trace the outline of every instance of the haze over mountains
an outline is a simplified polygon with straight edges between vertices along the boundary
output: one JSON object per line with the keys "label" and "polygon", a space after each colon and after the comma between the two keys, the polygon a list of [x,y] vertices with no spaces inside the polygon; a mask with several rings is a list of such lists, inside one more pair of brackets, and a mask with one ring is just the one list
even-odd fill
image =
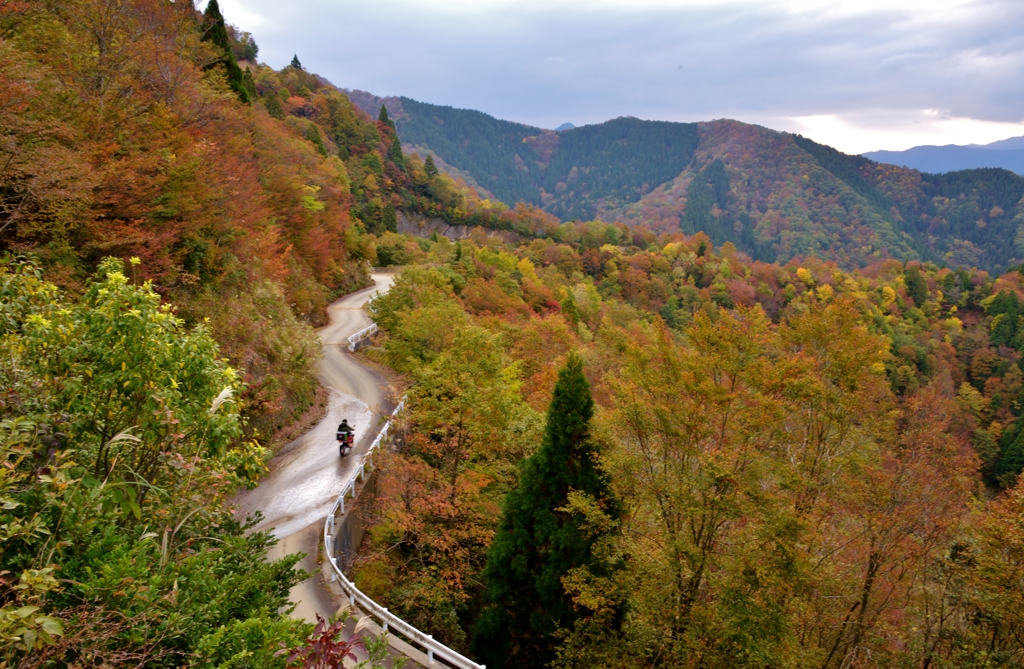
{"label": "haze over mountains", "polygon": [[967,169],[990,168],[1002,168],[1024,175],[1024,137],[1015,137],[983,145],[972,145],[918,146],[902,151],[873,151],[862,155],[876,161],[899,165],[931,173],[942,173]]}
{"label": "haze over mountains", "polygon": [[[659,232],[707,233],[715,245],[729,241],[756,259],[784,262],[807,254],[833,259],[847,266],[862,266],[880,257],[918,258],[951,265],[975,265],[996,272],[1021,262],[1024,252],[1013,243],[1024,218],[1017,205],[1024,194],[1024,178],[1004,169],[975,169],[938,175],[842,153],[801,136],[729,120],[694,123],[651,122],[627,117],[557,132],[493,118],[481,112],[428,104],[403,97],[381,98],[359,91],[350,91],[352,101],[370,113],[386,104],[406,150],[433,155],[440,166],[489,197],[513,206],[518,202],[533,204],[564,221],[597,219],[645,226]],[[1011,140],[995,149],[973,149],[1012,156],[1018,151]]]}

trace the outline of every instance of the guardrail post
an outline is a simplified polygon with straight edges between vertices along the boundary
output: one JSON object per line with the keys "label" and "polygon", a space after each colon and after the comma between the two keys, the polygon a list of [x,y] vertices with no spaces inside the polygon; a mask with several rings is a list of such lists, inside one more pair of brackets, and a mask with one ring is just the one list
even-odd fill
{"label": "guardrail post", "polygon": [[340,497],[340,509],[342,514],[345,514],[345,493],[344,491]]}

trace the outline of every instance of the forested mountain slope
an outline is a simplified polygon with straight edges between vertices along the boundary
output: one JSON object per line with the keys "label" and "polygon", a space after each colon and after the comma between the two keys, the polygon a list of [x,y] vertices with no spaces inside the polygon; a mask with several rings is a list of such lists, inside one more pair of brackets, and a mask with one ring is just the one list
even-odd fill
{"label": "forested mountain slope", "polygon": [[189,323],[206,319],[228,358],[245,373],[245,411],[265,433],[311,401],[319,345],[312,330],[332,297],[367,283],[367,263],[375,261],[375,236],[395,227],[396,207],[458,217],[463,199],[449,179],[425,175],[422,163],[403,157],[392,127],[361,112],[341,93],[297,64],[278,71],[255,64],[256,42],[225,24],[214,1],[203,16],[188,3],[136,0],[120,3],[88,0],[78,3],[15,2],[0,8],[0,251],[37,257],[48,278],[75,295],[103,257],[139,258],[131,273],[135,281],[152,280],[156,291],[174,302]]}
{"label": "forested mountain slope", "polygon": [[405,269],[374,315],[383,332],[373,354],[415,380],[406,402],[406,441],[379,474],[379,514],[354,573],[358,586],[396,614],[489,667],[621,668],[906,667],[1021,667],[1023,659],[1024,492],[1017,479],[1024,465],[1024,323],[1021,319],[1024,277],[885,258],[853,271],[812,257],[782,265],[751,261],[728,242],[716,248],[705,234],[662,233],[593,221],[557,226],[549,236],[512,245],[481,235],[455,243],[439,237],[414,246],[422,266]]}
{"label": "forested mountain slope", "polygon": [[693,161],[677,179],[660,187],[635,205],[603,214],[603,218],[645,225],[661,231],[707,232],[716,243],[731,242],[758,259],[783,262],[798,256],[813,255],[836,260],[847,266],[863,266],[874,259],[914,257],[960,266],[977,266],[996,272],[1018,263],[1024,252],[1013,241],[1022,218],[1017,218],[1019,201],[1024,195],[1024,179],[1006,170],[990,169],[931,175],[842,153],[809,139],[732,121],[700,123],[700,144]]}
{"label": "forested mountain slope", "polygon": [[256,43],[226,24],[215,0],[200,14],[191,2],[160,0],[21,1],[0,4],[0,464],[0,667],[261,667],[282,669],[291,662],[279,651],[300,645],[313,627],[289,617],[288,590],[306,576],[294,567],[300,556],[266,560],[274,536],[237,517],[228,503],[240,486],[252,486],[265,470],[267,437],[312,404],[321,344],[314,330],[334,296],[367,284],[379,239],[392,233],[399,209],[457,220],[467,212],[466,199],[451,180],[402,153],[387,115],[374,120],[297,61],[280,71],[255,64]]}
{"label": "forested mountain slope", "polygon": [[844,154],[803,137],[729,120],[692,124],[656,122],[625,118],[557,133],[500,120],[479,112],[426,104],[406,98],[381,98],[355,91],[354,100],[368,108],[385,103],[395,114],[400,139],[408,148],[432,153],[470,184],[511,206],[519,201],[536,205],[564,221],[600,219],[645,226],[657,231],[706,232],[718,244],[729,240],[754,257],[773,262],[811,254],[859,267],[881,257],[915,258],[1000,271],[1020,262],[1024,251],[1013,243],[1019,226],[1017,204],[1024,194],[1024,179],[1005,170],[987,169],[932,175]]}
{"label": "forested mountain slope", "polygon": [[519,202],[540,206],[563,220],[591,220],[604,210],[636,201],[654,187],[677,176],[690,161],[697,142],[696,124],[640,121],[634,118],[618,118],[603,124],[568,129],[557,132],[493,118],[481,112],[423,103],[404,97],[379,98],[360,91],[352,91],[353,101],[367,110],[385,103],[393,116],[401,139],[406,148],[427,150],[461,172],[467,173],[482,190],[511,206]]}

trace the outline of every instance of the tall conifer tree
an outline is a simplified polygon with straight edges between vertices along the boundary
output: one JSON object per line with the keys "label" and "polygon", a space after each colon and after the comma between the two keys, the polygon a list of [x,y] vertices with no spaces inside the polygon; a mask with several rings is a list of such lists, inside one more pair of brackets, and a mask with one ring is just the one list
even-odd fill
{"label": "tall conifer tree", "polygon": [[582,532],[578,516],[559,510],[567,505],[569,491],[579,491],[596,499],[610,516],[618,518],[618,506],[597,466],[595,442],[589,436],[594,404],[579,355],[573,353],[559,375],[547,416],[544,438],[540,450],[524,462],[519,487],[506,496],[502,519],[489,552],[485,573],[488,605],[477,624],[474,645],[477,656],[489,667],[544,667],[554,658],[558,640],[553,634],[557,629],[571,627],[576,617],[570,599],[560,581],[571,569],[593,564],[592,549],[597,537]]}
{"label": "tall conifer tree", "polygon": [[438,176],[439,172],[432,155],[428,154],[424,164],[424,170],[427,177],[432,179]]}
{"label": "tall conifer tree", "polygon": [[222,51],[222,58],[209,67],[215,67],[221,64],[225,66],[229,85],[243,103],[251,104],[256,96],[255,86],[250,73],[242,71],[234,57],[224,18],[220,10],[217,0],[210,0],[204,12],[207,24],[202,40],[211,42]]}
{"label": "tall conifer tree", "polygon": [[390,118],[385,105],[382,105],[379,114],[378,120],[383,123],[389,127],[393,130],[395,130],[395,126],[393,122]]}
{"label": "tall conifer tree", "polygon": [[401,149],[401,144],[398,138],[396,126],[394,122],[389,116],[386,106],[382,105],[379,114],[378,121],[391,129],[391,143],[388,150],[388,159],[401,169],[404,169],[404,156]]}

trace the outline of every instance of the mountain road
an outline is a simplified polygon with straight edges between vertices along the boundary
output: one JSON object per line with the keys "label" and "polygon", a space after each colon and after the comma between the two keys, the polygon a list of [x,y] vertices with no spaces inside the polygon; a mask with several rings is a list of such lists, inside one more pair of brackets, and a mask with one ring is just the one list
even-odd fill
{"label": "mountain road", "polygon": [[[279,541],[267,557],[274,559],[298,552],[307,554],[298,566],[313,574],[291,590],[291,601],[297,605],[293,615],[314,623],[317,612],[325,618],[337,611],[338,606],[322,583],[317,554],[324,521],[344,483],[355,469],[359,456],[367,451],[380,427],[380,417],[394,409],[386,395],[387,381],[382,375],[360,363],[347,349],[348,337],[372,323],[363,307],[376,292],[385,293],[392,285],[393,275],[385,273],[373,273],[374,286],[343,297],[328,307],[330,323],[318,332],[325,350],[318,375],[320,382],[331,391],[326,417],[306,434],[285,446],[268,464],[270,471],[254,490],[239,492],[234,501],[240,517],[262,511],[263,518],[256,529],[271,529]],[[355,448],[348,456],[340,458],[334,437],[336,427],[346,417],[355,430]]]}

